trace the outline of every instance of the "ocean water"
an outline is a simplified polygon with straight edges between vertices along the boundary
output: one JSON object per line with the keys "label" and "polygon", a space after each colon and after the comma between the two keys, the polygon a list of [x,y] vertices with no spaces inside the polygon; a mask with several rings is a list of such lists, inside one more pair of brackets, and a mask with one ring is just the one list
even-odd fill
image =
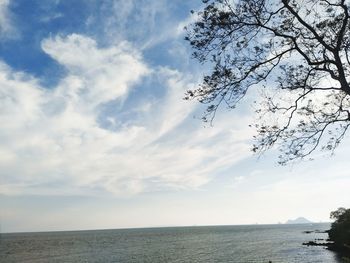
{"label": "ocean water", "polygon": [[330,263],[343,261],[334,253],[322,247],[309,247],[301,245],[309,240],[328,238],[326,233],[313,233],[307,234],[303,231],[324,230],[329,229],[329,224],[314,224],[312,225],[261,225],[239,226],[215,226],[131,229],[54,232],[22,233],[0,234],[0,262],[148,262],[152,263],[163,262],[235,262],[239,263],[252,262],[284,262],[288,263],[297,262],[317,263],[324,262]]}

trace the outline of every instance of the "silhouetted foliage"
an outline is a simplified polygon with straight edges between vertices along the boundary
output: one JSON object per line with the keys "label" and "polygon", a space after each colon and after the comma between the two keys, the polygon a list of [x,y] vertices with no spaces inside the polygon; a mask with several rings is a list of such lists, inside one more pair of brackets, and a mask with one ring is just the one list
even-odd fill
{"label": "silhouetted foliage", "polygon": [[340,249],[345,249],[349,251],[350,253],[350,209],[340,208],[339,208],[335,211],[331,212],[331,216],[330,217],[335,220],[332,224],[331,228],[329,231],[329,236],[330,240],[334,241],[336,246]]}
{"label": "silhouetted foliage", "polygon": [[[198,88],[187,92],[186,99],[197,99],[202,103],[207,104],[207,110],[203,117],[204,121],[212,121],[219,107],[224,104],[233,109],[246,94],[249,89],[260,86],[277,94],[264,95],[264,103],[257,105],[257,112],[261,118],[259,123],[254,125],[258,132],[253,151],[262,152],[272,147],[276,142],[280,142],[280,163],[284,164],[289,161],[304,158],[318,148],[333,151],[343,138],[350,124],[350,61],[349,56],[350,44],[349,1],[341,0],[203,0],[205,8],[198,13],[198,18],[187,30],[187,38],[194,51],[192,55],[202,63],[207,63],[212,66],[211,74],[206,75]],[[266,113],[271,113],[275,118],[266,117]]]}

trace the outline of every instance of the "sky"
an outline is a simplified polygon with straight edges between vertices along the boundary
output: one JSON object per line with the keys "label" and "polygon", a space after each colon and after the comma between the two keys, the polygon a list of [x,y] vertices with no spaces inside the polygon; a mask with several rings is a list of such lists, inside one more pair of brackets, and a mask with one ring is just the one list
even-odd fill
{"label": "sky", "polygon": [[321,152],[313,156],[315,160],[299,162],[284,166],[277,165],[277,151],[273,149],[262,156],[253,155],[251,150],[254,131],[248,126],[256,120],[250,98],[243,99],[236,110],[221,110],[211,126],[200,121],[205,108],[197,102],[183,100],[185,91],[197,87],[208,68],[191,58],[191,50],[186,40],[183,28],[197,18],[189,11],[202,9],[201,1],[165,0],[73,0],[0,0],[0,232],[13,232],[148,227],[207,225],[262,224],[283,222],[301,216],[316,222],[329,221],[329,213],[341,206],[350,207],[348,160],[350,149],[349,139],[345,139],[332,157]]}

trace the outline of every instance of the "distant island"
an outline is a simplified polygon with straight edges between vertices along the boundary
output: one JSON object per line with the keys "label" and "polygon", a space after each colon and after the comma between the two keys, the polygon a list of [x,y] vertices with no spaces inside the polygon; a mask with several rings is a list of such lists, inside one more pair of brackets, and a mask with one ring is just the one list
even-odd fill
{"label": "distant island", "polygon": [[293,220],[292,219],[288,220],[285,224],[310,224],[314,222],[312,222],[307,219],[303,217],[299,217]]}

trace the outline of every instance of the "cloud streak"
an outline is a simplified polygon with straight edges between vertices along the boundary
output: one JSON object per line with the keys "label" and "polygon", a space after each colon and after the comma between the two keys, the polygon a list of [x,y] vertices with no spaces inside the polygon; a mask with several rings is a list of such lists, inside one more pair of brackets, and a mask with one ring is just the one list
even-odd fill
{"label": "cloud streak", "polygon": [[[42,49],[66,69],[66,75],[55,88],[49,89],[40,85],[38,80],[24,73],[16,72],[2,62],[0,69],[0,82],[1,88],[0,103],[1,107],[0,120],[4,125],[0,133],[0,139],[3,146],[0,152],[0,163],[2,182],[0,193],[10,195],[34,194],[85,195],[113,194],[118,196],[136,194],[142,192],[170,189],[189,189],[197,188],[209,182],[217,171],[230,165],[247,156],[248,150],[244,142],[231,140],[232,130],[225,131],[227,127],[204,129],[199,124],[188,127],[195,109],[193,104],[183,102],[182,97],[185,90],[194,85],[193,79],[178,71],[164,67],[156,67],[152,68],[143,61],[142,56],[131,44],[125,41],[106,47],[99,47],[95,40],[84,35],[73,34],[44,39],[42,43]],[[162,92],[153,94],[155,99],[153,103],[146,99],[141,101],[137,108],[123,108],[124,102],[133,92],[142,94],[143,84],[149,78]],[[128,113],[129,118],[121,119],[117,108]],[[107,108],[113,112],[108,116],[104,115],[103,110]],[[133,118],[134,114],[142,117]]]}
{"label": "cloud streak", "polygon": [[10,2],[10,0],[0,0],[0,39],[10,39],[15,38],[19,35],[17,31],[13,25],[13,22],[11,18],[12,14],[9,8]]}

